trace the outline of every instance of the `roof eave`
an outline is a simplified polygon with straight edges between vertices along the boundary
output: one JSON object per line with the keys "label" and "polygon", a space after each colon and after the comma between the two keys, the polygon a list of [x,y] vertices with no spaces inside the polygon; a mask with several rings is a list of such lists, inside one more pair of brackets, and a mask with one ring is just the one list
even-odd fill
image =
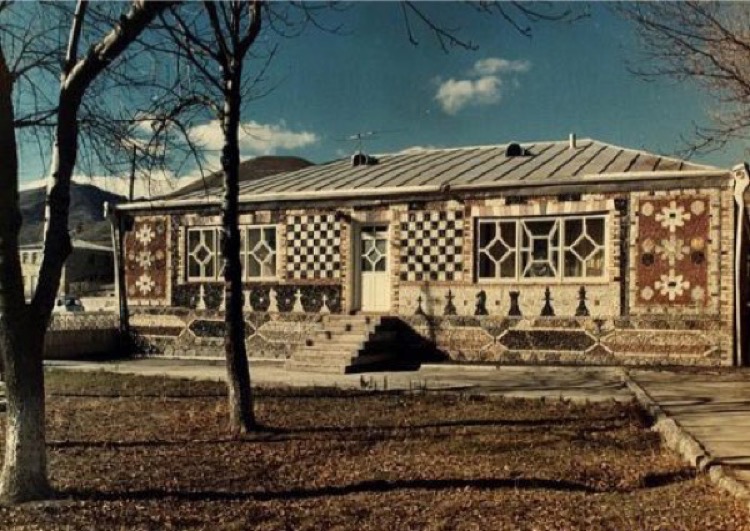
{"label": "roof eave", "polygon": [[[240,197],[240,203],[251,203],[316,200],[359,197],[359,198],[390,196],[402,194],[452,192],[512,189],[513,188],[536,188],[556,186],[579,186],[583,184],[634,183],[702,177],[710,178],[733,177],[730,170],[689,170],[684,171],[628,172],[583,175],[578,179],[543,179],[527,181],[521,180],[466,184],[452,186],[447,185],[416,186],[346,190],[330,190],[259,194]],[[138,210],[220,206],[221,199],[217,197],[205,197],[198,199],[141,201],[132,203],[122,203],[116,206],[116,210]]]}

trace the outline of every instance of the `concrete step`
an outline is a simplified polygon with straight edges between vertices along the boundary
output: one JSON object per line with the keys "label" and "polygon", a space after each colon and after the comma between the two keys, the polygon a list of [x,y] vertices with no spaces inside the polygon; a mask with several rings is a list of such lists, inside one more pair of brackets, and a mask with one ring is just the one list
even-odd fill
{"label": "concrete step", "polygon": [[359,323],[324,323],[321,331],[327,331],[335,334],[340,333],[365,333],[371,331],[375,328],[373,325],[367,325]]}
{"label": "concrete step", "polygon": [[347,364],[323,366],[314,363],[288,362],[286,366],[287,370],[290,370],[306,372],[312,372],[334,374],[343,374],[347,372]]}
{"label": "concrete step", "polygon": [[328,349],[335,350],[339,350],[358,351],[365,345],[365,341],[361,339],[356,340],[338,341],[334,340],[312,341],[306,345],[305,350],[310,349],[317,349],[324,350]]}
{"label": "concrete step", "polygon": [[369,365],[376,366],[385,362],[393,357],[393,346],[398,339],[398,334],[378,316],[327,315],[323,320],[323,330],[316,331],[311,338],[307,340],[305,346],[294,352],[284,365],[291,370],[298,370],[341,373],[365,368]]}
{"label": "concrete step", "polygon": [[362,341],[373,333],[369,331],[363,332],[342,332],[316,331],[311,338],[313,341],[326,342],[339,342],[337,341],[350,342],[355,340]]}
{"label": "concrete step", "polygon": [[334,361],[338,363],[351,363],[359,354],[355,352],[338,352],[333,354],[318,352],[297,352],[293,359],[308,362],[314,362],[327,363],[331,361]]}

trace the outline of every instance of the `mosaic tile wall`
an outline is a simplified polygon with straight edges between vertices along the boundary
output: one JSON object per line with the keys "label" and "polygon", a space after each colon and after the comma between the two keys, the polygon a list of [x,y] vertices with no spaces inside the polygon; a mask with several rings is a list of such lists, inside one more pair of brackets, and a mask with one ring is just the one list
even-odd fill
{"label": "mosaic tile wall", "polygon": [[463,232],[464,224],[462,211],[454,210],[441,210],[439,211],[421,211],[404,213],[400,225],[400,250],[399,273],[401,281],[436,281],[441,282],[459,280],[463,279]]}
{"label": "mosaic tile wall", "polygon": [[341,224],[333,213],[328,214],[311,214],[291,215],[287,217],[286,228],[286,274],[288,279],[302,280],[340,279],[341,275]]}
{"label": "mosaic tile wall", "polygon": [[170,296],[170,283],[168,278],[169,260],[167,249],[169,248],[169,218],[165,216],[136,217],[132,230],[126,233],[124,240],[125,284],[130,304],[168,304]]}
{"label": "mosaic tile wall", "polygon": [[506,364],[525,363],[553,364],[558,363],[597,365],[693,365],[712,366],[726,364],[729,353],[722,348],[722,331],[714,321],[697,319],[686,324],[683,320],[650,318],[638,319],[553,318],[516,318],[448,316],[437,317],[423,316],[402,317],[415,334],[405,338],[413,343],[406,348],[425,348],[423,341],[433,346],[448,360],[463,362],[486,362]]}
{"label": "mosaic tile wall", "polygon": [[[427,203],[421,211],[410,210],[411,205],[340,211],[338,215],[298,210],[264,214],[257,220],[279,224],[279,282],[246,284],[246,313],[249,325],[248,343],[258,355],[278,359],[289,355],[327,314],[350,311],[352,273],[347,271],[349,222],[384,222],[391,227],[393,311],[410,327],[423,346],[429,343],[453,361],[511,363],[578,363],[726,365],[732,361],[732,267],[733,201],[730,187],[672,192],[636,192],[628,194],[590,194],[577,201],[559,201],[554,197],[532,198],[522,204],[508,204],[503,197]],[[607,277],[588,282],[473,282],[473,234],[469,219],[478,216],[530,216],[589,212],[607,214]],[[179,266],[170,268],[173,281],[160,289],[170,293],[171,309],[134,310],[142,351],[171,355],[223,355],[220,338],[223,291],[221,283],[187,283],[180,276],[180,247],[174,244],[168,259]],[[142,225],[166,218],[141,218],[128,236],[128,251],[147,246],[154,257],[158,248],[167,249],[168,240],[181,241],[180,231],[185,219],[175,215],[172,234],[143,231]],[[128,257],[128,290],[133,289],[143,272],[134,254]],[[316,255],[316,265],[295,257]],[[408,258],[415,255],[430,256],[421,264]],[[131,303],[148,305],[152,299],[132,299]],[[140,229],[141,239],[153,238],[145,245],[135,238]],[[289,239],[298,243],[284,250],[282,246]],[[439,253],[430,255],[432,247],[443,247]],[[292,339],[283,347],[285,334]]]}
{"label": "mosaic tile wall", "polygon": [[[222,312],[214,310],[196,311],[192,310],[161,313],[154,309],[139,312],[131,316],[131,329],[137,352],[144,355],[157,355],[187,358],[220,358],[224,357],[223,342],[224,325]],[[246,345],[249,358],[285,360],[321,327],[321,315],[273,314],[252,312],[246,315]]]}
{"label": "mosaic tile wall", "polygon": [[638,209],[637,282],[638,303],[644,305],[691,305],[706,306],[708,299],[708,262],[716,258],[708,255],[708,247],[711,240],[709,230],[711,211],[709,197],[702,195],[684,195],[664,198],[646,198],[640,201]]}

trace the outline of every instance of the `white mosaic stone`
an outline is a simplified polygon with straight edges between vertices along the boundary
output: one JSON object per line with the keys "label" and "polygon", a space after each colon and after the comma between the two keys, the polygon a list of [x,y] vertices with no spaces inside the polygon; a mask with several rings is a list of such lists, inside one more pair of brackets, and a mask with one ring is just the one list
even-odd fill
{"label": "white mosaic stone", "polygon": [[682,295],[686,289],[690,289],[690,282],[684,279],[683,275],[676,275],[673,269],[666,275],[661,275],[661,279],[656,281],[654,286],[662,296],[667,296],[670,301],[674,301],[677,297]]}
{"label": "white mosaic stone", "polygon": [[142,295],[146,295],[150,293],[154,288],[156,283],[153,280],[147,273],[143,273],[138,279],[135,283],[136,288],[139,290]]}
{"label": "white mosaic stone", "polygon": [[147,246],[152,241],[156,234],[153,230],[149,224],[143,224],[135,235],[136,238],[142,245]]}
{"label": "white mosaic stone", "polygon": [[702,214],[705,210],[705,205],[704,201],[700,200],[696,200],[691,203],[690,209],[693,214],[697,216]]}

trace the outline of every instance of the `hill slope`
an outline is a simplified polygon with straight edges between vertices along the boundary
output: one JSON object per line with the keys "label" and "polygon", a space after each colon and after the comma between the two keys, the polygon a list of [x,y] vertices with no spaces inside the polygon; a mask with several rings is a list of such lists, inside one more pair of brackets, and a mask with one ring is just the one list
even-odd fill
{"label": "hill slope", "polygon": [[[124,201],[124,197],[102,190],[94,185],[71,183],[71,198],[69,228],[76,231],[76,238],[95,242],[110,243],[110,223],[103,219],[103,206],[105,201],[114,204]],[[38,188],[19,192],[19,198],[23,223],[20,234],[20,244],[35,243],[41,241],[44,221],[44,213],[46,194],[46,188]]]}
{"label": "hill slope", "polygon": [[[312,163],[302,158],[290,156],[261,156],[255,158],[246,160],[240,163],[239,174],[239,178],[240,182],[258,179],[274,174],[301,169],[312,165]],[[176,197],[183,194],[221,186],[223,173],[220,171],[210,175],[205,178],[205,185],[203,179],[198,179],[180,188],[165,197]]]}

